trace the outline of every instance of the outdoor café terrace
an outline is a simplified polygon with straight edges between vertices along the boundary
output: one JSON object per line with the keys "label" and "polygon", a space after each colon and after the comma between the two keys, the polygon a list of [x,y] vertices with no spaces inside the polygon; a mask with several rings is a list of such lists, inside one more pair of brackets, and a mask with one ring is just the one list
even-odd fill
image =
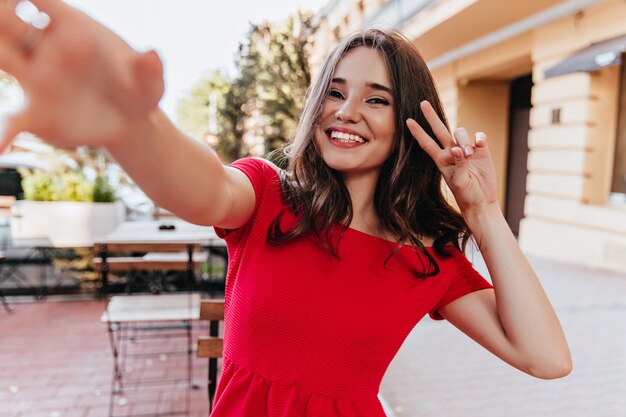
{"label": "outdoor caf\u00e9 terrace", "polygon": [[[129,219],[124,209],[120,221],[104,230],[102,218],[97,219],[98,227],[70,223],[80,217],[77,210],[68,203],[54,214],[55,206],[31,212],[30,202],[2,196],[4,220],[1,226],[0,277],[0,417],[131,416],[181,415],[192,416],[207,416],[209,412],[209,367],[218,372],[211,379],[216,382],[220,366],[215,359],[209,359],[200,339],[223,332],[220,323],[204,321],[203,305],[222,299],[227,259],[224,243],[211,228],[189,224],[162,210]],[[55,220],[50,217],[64,213],[64,228],[53,228]],[[26,220],[45,220],[47,224],[27,225]],[[63,234],[64,229],[75,229],[71,235]]]}

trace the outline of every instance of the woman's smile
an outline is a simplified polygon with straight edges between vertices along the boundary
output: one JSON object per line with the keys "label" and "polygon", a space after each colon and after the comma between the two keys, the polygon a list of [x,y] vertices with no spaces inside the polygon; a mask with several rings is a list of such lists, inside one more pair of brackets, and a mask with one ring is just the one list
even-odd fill
{"label": "woman's smile", "polygon": [[331,144],[343,148],[353,148],[366,145],[369,141],[358,133],[352,130],[344,128],[331,128],[326,130],[326,133]]}

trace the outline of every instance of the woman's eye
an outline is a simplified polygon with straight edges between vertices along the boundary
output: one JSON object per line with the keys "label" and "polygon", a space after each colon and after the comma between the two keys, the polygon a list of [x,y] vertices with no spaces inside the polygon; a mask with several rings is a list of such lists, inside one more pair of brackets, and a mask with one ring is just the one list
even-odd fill
{"label": "woman's eye", "polygon": [[343,94],[338,90],[334,89],[331,89],[328,94],[331,97],[339,98],[339,99],[343,98]]}
{"label": "woman's eye", "polygon": [[389,101],[383,98],[379,97],[375,97],[367,100],[367,102],[371,104],[375,104],[388,105],[389,103]]}

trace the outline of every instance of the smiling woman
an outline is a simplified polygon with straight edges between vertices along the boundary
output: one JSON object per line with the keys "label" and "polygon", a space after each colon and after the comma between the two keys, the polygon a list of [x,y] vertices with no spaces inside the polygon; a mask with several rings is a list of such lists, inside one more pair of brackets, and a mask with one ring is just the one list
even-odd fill
{"label": "smiling woman", "polygon": [[[10,120],[1,145],[6,146],[19,131],[29,131],[63,147],[83,144],[106,148],[156,204],[193,223],[212,225],[227,242],[230,257],[225,298],[224,366],[215,399],[214,417],[385,416],[376,394],[385,370],[411,329],[426,315],[449,321],[503,361],[538,378],[558,378],[570,373],[571,363],[568,346],[553,308],[507,225],[497,203],[494,170],[484,132],[471,137],[463,128],[450,132],[430,74],[417,49],[401,34],[373,29],[354,34],[341,42],[326,60],[309,91],[294,142],[283,151],[289,165],[283,171],[261,159],[245,158],[224,167],[211,149],[182,134],[157,106],[163,87],[161,60],[155,53],[137,53],[106,28],[58,0],[32,0],[53,19],[34,49],[26,51],[19,42],[25,32],[12,11],[0,7],[0,68],[13,73],[24,86],[29,98],[25,110]],[[493,279],[493,286],[475,271],[461,250],[472,235],[478,244]],[[442,179],[454,195],[461,212],[454,210],[442,195]]]}

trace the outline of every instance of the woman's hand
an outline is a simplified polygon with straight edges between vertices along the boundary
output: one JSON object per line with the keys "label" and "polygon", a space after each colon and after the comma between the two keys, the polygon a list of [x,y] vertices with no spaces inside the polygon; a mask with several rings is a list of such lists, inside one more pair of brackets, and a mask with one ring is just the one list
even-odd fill
{"label": "woman's hand", "polygon": [[24,90],[27,100],[24,110],[8,119],[4,132],[0,132],[0,153],[21,131],[29,131],[57,146],[72,147],[81,145],[104,146],[124,140],[134,125],[156,109],[164,89],[162,64],[155,52],[138,53],[107,28],[59,0],[32,0],[33,4],[50,18],[50,24],[41,32],[15,15],[16,0],[0,0],[0,68],[16,77]]}
{"label": "woman's hand", "polygon": [[466,217],[476,210],[497,204],[497,196],[495,171],[487,145],[485,133],[476,133],[475,140],[471,140],[466,130],[462,128],[457,129],[453,136],[437,115],[431,104],[424,100],[420,105],[422,111],[437,138],[442,145],[443,149],[424,130],[414,119],[407,119],[407,126],[414,137],[427,154],[433,159],[453,194],[462,213]]}

